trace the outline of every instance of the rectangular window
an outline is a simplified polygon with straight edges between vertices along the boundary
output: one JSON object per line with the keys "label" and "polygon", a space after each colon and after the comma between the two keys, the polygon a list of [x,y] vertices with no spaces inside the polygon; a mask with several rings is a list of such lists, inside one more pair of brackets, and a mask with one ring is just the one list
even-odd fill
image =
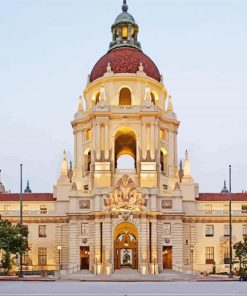
{"label": "rectangular window", "polygon": [[228,223],[227,225],[224,225],[224,236],[229,236],[230,235],[230,231]]}
{"label": "rectangular window", "polygon": [[88,236],[89,231],[88,230],[88,223],[82,223],[81,226],[81,235],[84,236]]}
{"label": "rectangular window", "polygon": [[214,225],[206,225],[205,234],[205,236],[209,237],[213,237],[214,235]]}
{"label": "rectangular window", "polygon": [[39,237],[46,237],[47,236],[46,233],[46,225],[40,225],[38,226],[39,230]]}
{"label": "rectangular window", "polygon": [[206,258],[205,263],[208,264],[214,264],[214,247],[206,247],[205,250],[205,260]]}
{"label": "rectangular window", "polygon": [[243,213],[247,213],[247,205],[245,204],[243,204],[241,208],[242,212]]}
{"label": "rectangular window", "polygon": [[164,237],[166,235],[171,235],[171,224],[169,223],[164,223],[163,226],[163,233]]}
{"label": "rectangular window", "polygon": [[243,236],[247,236],[247,225],[243,225],[242,228],[242,232]]}
{"label": "rectangular window", "polygon": [[40,205],[40,214],[47,214],[47,206],[45,205]]}
{"label": "rectangular window", "polygon": [[224,246],[224,264],[229,264],[230,263],[229,248],[228,246]]}
{"label": "rectangular window", "polygon": [[47,248],[38,248],[38,265],[47,265]]}

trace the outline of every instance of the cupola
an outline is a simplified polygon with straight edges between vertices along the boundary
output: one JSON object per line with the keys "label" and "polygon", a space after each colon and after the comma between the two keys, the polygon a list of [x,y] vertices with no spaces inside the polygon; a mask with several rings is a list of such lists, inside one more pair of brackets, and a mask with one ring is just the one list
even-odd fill
{"label": "cupola", "polygon": [[141,46],[137,39],[138,31],[139,30],[138,26],[135,22],[135,21],[134,17],[130,14],[128,12],[128,6],[126,2],[126,0],[123,0],[122,10],[122,14],[118,15],[114,23],[111,28],[112,32],[112,41],[110,44],[110,50],[111,50],[118,47],[129,47],[136,48],[141,50]]}

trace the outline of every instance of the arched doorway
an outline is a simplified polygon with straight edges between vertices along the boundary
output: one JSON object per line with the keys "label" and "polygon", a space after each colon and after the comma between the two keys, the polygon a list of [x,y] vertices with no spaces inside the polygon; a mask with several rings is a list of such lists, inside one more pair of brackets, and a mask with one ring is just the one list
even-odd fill
{"label": "arched doorway", "polygon": [[115,269],[128,268],[137,269],[138,267],[138,235],[136,227],[132,224],[128,222],[126,222],[118,225],[115,230],[114,235],[114,267]]}
{"label": "arched doorway", "polygon": [[118,159],[122,156],[130,156],[133,160],[135,165],[131,166],[131,162],[128,162],[127,165],[129,164],[131,169],[136,169],[136,161],[137,151],[136,136],[132,129],[128,128],[129,127],[125,127],[118,130],[115,136],[115,168],[118,168]]}

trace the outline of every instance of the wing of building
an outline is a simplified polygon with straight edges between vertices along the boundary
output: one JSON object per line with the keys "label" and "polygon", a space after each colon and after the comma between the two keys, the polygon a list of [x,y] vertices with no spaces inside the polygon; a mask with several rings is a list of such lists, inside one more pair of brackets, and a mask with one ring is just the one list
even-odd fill
{"label": "wing of building", "polygon": [[[23,218],[29,229],[30,251],[25,258],[26,269],[56,269],[60,260],[62,269],[71,272],[81,269],[87,269],[94,273],[108,274],[122,268],[136,269],[143,274],[158,272],[167,269],[189,272],[193,269],[200,271],[211,271],[214,264],[218,271],[227,271],[229,260],[228,192],[226,188],[220,193],[199,193],[199,187],[192,177],[188,152],[186,151],[184,161],[178,165],[177,152],[177,139],[179,123],[160,71],[156,65],[142,50],[138,37],[138,26],[124,1],[121,14],[117,17],[111,28],[112,38],[108,52],[97,61],[88,78],[88,82],[81,97],[72,123],[74,142],[74,163],[69,165],[65,152],[62,159],[61,172],[52,193],[32,193],[29,186],[23,196],[24,204]],[[233,243],[242,239],[247,233],[247,193],[232,194]],[[19,194],[5,193],[4,185],[0,184],[0,214],[14,222],[19,222]]]}

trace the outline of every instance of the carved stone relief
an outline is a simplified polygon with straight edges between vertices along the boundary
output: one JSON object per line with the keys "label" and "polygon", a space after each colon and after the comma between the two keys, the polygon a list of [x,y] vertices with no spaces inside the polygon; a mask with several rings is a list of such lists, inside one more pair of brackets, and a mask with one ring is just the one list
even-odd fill
{"label": "carved stone relief", "polygon": [[90,209],[90,200],[79,200],[79,208],[82,209]]}
{"label": "carved stone relief", "polygon": [[113,193],[111,193],[109,198],[105,201],[107,206],[109,207],[109,210],[114,211],[120,211],[124,212],[129,211],[142,211],[142,207],[144,204],[144,200],[141,195],[137,190],[133,181],[128,175],[124,175],[118,182],[116,188],[115,188]]}

